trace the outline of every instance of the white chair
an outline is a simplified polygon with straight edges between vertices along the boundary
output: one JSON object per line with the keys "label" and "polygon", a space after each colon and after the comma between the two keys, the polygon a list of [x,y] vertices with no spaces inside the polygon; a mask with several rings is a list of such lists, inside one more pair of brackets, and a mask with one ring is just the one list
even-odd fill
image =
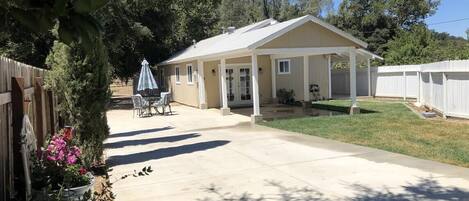
{"label": "white chair", "polygon": [[[162,92],[159,101],[158,101],[151,105],[155,108],[155,109],[157,113],[162,114],[164,115],[165,113],[166,108],[169,108],[169,112],[172,116],[172,111],[170,103],[171,93],[169,92]],[[161,110],[161,112],[160,112],[158,108],[162,109]]]}
{"label": "white chair", "polygon": [[135,111],[137,111],[137,115],[140,117],[142,117],[144,113],[146,108],[150,106],[149,105],[147,101],[143,99],[143,98],[140,94],[136,94],[131,96],[133,104],[133,118],[135,115]]}

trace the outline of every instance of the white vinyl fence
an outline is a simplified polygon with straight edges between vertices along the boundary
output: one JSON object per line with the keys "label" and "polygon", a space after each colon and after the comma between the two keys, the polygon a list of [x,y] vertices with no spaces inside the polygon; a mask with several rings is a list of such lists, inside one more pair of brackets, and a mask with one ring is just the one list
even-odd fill
{"label": "white vinyl fence", "polygon": [[[388,66],[371,68],[371,94],[368,94],[368,74],[367,69],[361,69],[357,70],[357,94],[360,96],[372,95],[370,96],[388,97],[415,98],[418,102],[442,113],[447,116],[469,118],[469,60],[459,60],[457,61],[446,61],[428,64],[416,65]],[[332,93],[335,95],[349,95],[349,70],[334,70],[331,74]]]}

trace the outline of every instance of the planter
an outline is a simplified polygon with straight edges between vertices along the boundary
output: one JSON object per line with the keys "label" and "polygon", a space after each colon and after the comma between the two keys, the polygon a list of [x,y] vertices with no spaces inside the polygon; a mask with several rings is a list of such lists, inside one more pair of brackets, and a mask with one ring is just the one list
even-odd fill
{"label": "planter", "polygon": [[65,189],[63,193],[63,200],[72,201],[78,201],[82,200],[84,194],[91,190],[91,193],[93,193],[93,189],[95,182],[94,176],[90,173],[87,173],[87,175],[90,179],[90,184],[83,186],[76,187],[68,189]]}

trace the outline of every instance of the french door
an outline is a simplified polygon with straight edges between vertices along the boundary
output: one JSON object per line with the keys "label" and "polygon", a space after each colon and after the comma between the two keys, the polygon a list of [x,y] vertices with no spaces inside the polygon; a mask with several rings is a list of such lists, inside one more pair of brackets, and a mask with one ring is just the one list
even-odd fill
{"label": "french door", "polygon": [[251,72],[251,68],[248,66],[231,66],[226,68],[226,78],[227,96],[228,104],[231,106],[252,104],[252,91]]}

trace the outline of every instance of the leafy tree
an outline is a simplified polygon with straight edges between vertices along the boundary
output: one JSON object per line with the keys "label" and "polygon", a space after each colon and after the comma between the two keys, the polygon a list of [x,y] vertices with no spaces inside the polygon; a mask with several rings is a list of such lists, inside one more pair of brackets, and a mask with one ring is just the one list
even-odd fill
{"label": "leafy tree", "polygon": [[413,64],[417,64],[430,62],[435,61],[435,51],[437,48],[437,42],[432,32],[428,30],[425,26],[419,25],[414,25],[409,31],[403,30],[399,31],[396,37],[387,44],[389,51],[385,54],[385,58],[386,64],[392,65]]}
{"label": "leafy tree", "polygon": [[47,77],[47,85],[56,93],[59,100],[58,111],[65,120],[67,124],[75,127],[78,139],[83,150],[84,163],[89,167],[93,162],[101,160],[103,148],[103,142],[108,135],[109,131],[106,118],[106,105],[110,97],[109,83],[110,67],[105,48],[101,40],[98,39],[92,42],[94,48],[86,50],[77,43],[72,43],[68,45],[58,41],[55,42],[51,52],[47,58],[47,64],[52,67]]}
{"label": "leafy tree", "polygon": [[298,3],[301,10],[302,15],[312,15],[318,17],[320,17],[324,12],[328,14],[332,13],[333,7],[333,1],[331,0],[298,0]]}
{"label": "leafy tree", "polygon": [[419,24],[423,24],[425,18],[434,13],[440,1],[438,0],[413,0],[409,1],[399,0],[344,0],[339,7],[338,14],[330,17],[328,21],[339,28],[346,31],[370,44],[368,49],[378,54],[384,54],[387,50],[386,43],[392,39],[403,29],[409,29],[414,25]]}
{"label": "leafy tree", "polygon": [[53,42],[54,38],[50,32],[43,33],[39,34],[33,33],[27,28],[10,15],[6,14],[7,15],[0,15],[0,21],[3,23],[0,23],[0,55],[6,57],[11,58],[24,63],[35,66],[45,68],[45,60],[49,52]]}

